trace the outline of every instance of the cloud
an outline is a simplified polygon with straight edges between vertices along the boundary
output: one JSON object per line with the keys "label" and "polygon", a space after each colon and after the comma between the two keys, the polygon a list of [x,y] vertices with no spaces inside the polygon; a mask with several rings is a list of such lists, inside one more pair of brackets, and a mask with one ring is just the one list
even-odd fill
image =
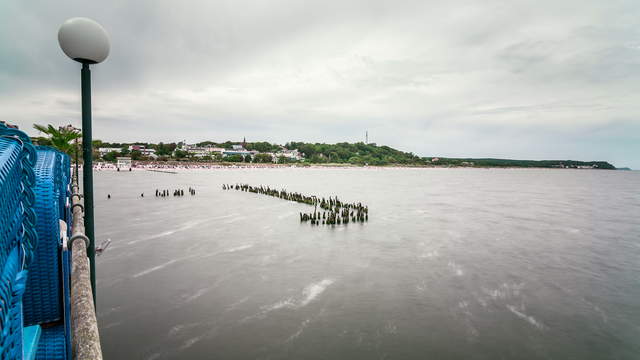
{"label": "cloud", "polygon": [[56,38],[58,26],[70,16],[87,16],[96,19],[110,32],[113,50],[105,63],[93,67],[94,137],[112,141],[186,141],[241,139],[281,142],[296,140],[326,142],[362,141],[366,129],[372,141],[423,155],[526,158],[562,158],[610,160],[621,166],[640,167],[638,133],[640,114],[635,95],[640,85],[640,5],[632,1],[458,1],[453,4],[433,1],[193,1],[186,3],[150,1],[81,2],[12,1],[0,3],[0,117],[30,130],[32,123],[79,124],[79,66],[66,58],[59,49]]}

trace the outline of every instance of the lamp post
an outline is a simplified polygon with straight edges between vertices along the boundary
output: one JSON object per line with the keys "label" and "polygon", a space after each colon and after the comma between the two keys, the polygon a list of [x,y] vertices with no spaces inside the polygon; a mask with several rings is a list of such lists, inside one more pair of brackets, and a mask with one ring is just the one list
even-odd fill
{"label": "lamp post", "polygon": [[78,17],[69,19],[61,25],[58,34],[59,45],[65,54],[72,59],[82,64],[81,75],[82,133],[84,210],[85,214],[85,232],[90,241],[87,251],[90,263],[91,281],[95,305],[96,302],[95,259],[95,244],[92,167],[92,132],[91,127],[92,123],[91,110],[91,78],[89,65],[99,63],[105,60],[109,54],[110,46],[108,34],[101,25],[91,19]]}

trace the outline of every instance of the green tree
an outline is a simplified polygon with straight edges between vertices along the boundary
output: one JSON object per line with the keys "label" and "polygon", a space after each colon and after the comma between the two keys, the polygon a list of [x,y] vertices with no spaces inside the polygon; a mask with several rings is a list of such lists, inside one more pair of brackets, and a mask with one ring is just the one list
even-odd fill
{"label": "green tree", "polygon": [[333,144],[293,142],[289,142],[284,146],[288,149],[296,149],[304,155],[306,163],[322,163],[327,162],[377,165],[396,164],[425,164],[429,162],[410,153],[400,151],[387,146],[378,146],[374,143],[366,144],[362,142],[354,143],[341,143]]}
{"label": "green tree", "polygon": [[67,154],[72,155],[74,148],[74,144],[71,143],[72,141],[81,137],[81,133],[74,129],[70,129],[65,127],[61,127],[57,129],[50,124],[46,127],[38,124],[34,124],[33,128],[47,135],[51,144],[51,146]]}
{"label": "green tree", "polygon": [[349,158],[348,162],[351,164],[363,164],[363,162],[361,158],[357,156],[352,156],[354,157]]}
{"label": "green tree", "polygon": [[272,155],[264,153],[260,153],[255,155],[254,161],[258,163],[269,163],[273,162],[273,158]]}
{"label": "green tree", "polygon": [[188,153],[185,151],[179,150],[175,150],[175,156],[177,159],[181,159],[186,157]]}
{"label": "green tree", "polygon": [[293,160],[285,156],[279,156],[277,159],[277,163],[283,164],[288,163],[294,162]]}
{"label": "green tree", "polygon": [[162,142],[161,142],[154,148],[156,149],[156,153],[158,156],[169,155],[171,154],[172,150],[169,150],[169,147],[167,146]]}
{"label": "green tree", "polygon": [[317,153],[313,155],[312,155],[310,159],[310,162],[315,163],[323,163],[327,162],[327,158],[321,153]]}
{"label": "green tree", "polygon": [[164,144],[160,143],[157,149],[155,149],[159,151],[161,147],[162,149],[162,155],[165,155],[170,156],[177,147],[177,145],[176,143],[172,143]]}
{"label": "green tree", "polygon": [[131,159],[134,160],[141,160],[142,156],[142,154],[141,152],[137,150],[133,150],[132,152],[131,150]]}
{"label": "green tree", "polygon": [[280,146],[266,142],[255,142],[253,143],[247,143],[246,148],[248,150],[255,150],[261,152],[267,152],[276,151],[280,149]]}
{"label": "green tree", "polygon": [[243,156],[238,154],[233,154],[235,155],[231,155],[224,157],[224,160],[230,162],[241,162],[244,160]]}
{"label": "green tree", "polygon": [[103,156],[103,160],[112,162],[116,161],[116,159],[119,155],[119,153],[115,151],[110,151],[112,152],[109,152]]}

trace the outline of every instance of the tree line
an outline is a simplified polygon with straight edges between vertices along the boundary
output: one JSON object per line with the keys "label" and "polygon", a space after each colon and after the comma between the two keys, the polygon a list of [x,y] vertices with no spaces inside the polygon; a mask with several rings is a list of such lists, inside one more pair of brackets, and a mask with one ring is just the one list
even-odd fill
{"label": "tree line", "polygon": [[587,161],[565,160],[527,160],[505,159],[483,158],[428,158],[429,162],[435,165],[444,166],[458,166],[481,167],[508,167],[531,168],[567,168],[592,167],[595,169],[604,169],[611,170],[616,169],[613,165],[605,161]]}
{"label": "tree line", "polygon": [[362,142],[350,143],[345,142],[333,144],[317,143],[290,142],[285,144],[285,148],[299,150],[305,157],[306,161],[313,163],[329,163],[363,165],[375,165],[377,166],[395,164],[414,165],[422,165],[427,163],[424,159],[410,152],[405,152],[394,149],[388,146],[378,146],[374,143],[366,144]]}

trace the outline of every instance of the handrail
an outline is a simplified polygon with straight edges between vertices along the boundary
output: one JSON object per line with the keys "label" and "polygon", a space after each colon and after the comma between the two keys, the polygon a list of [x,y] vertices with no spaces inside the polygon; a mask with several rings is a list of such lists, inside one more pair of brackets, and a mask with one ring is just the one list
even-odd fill
{"label": "handrail", "polygon": [[[86,241],[73,241],[70,245],[72,253],[71,292],[72,349],[74,359],[83,360],[102,360],[102,354],[96,315],[90,279],[90,271]],[[71,239],[85,239],[84,214],[83,207],[80,202],[80,196],[72,196],[72,208],[73,214]],[[76,175],[74,177],[72,188],[73,195],[80,193]]]}

